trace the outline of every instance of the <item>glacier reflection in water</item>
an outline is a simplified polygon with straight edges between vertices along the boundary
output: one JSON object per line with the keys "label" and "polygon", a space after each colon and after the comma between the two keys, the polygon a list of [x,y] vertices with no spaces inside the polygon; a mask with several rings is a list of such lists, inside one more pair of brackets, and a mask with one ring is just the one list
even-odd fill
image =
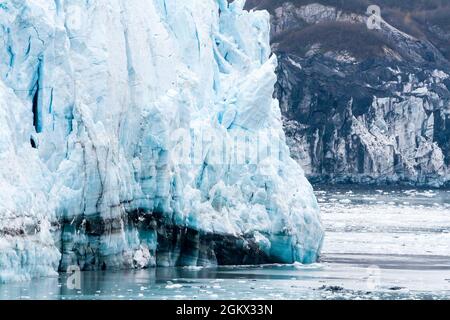
{"label": "glacier reflection in water", "polygon": [[6,284],[0,285],[0,299],[222,299],[450,299],[450,191],[353,189],[341,187],[330,190],[318,188],[317,194],[327,232],[321,263],[305,266],[299,264],[289,265],[237,266],[213,268],[163,268],[135,271],[105,272],[83,272],[81,278],[81,289],[70,290],[67,286],[67,274],[56,278],[37,279],[31,282]]}

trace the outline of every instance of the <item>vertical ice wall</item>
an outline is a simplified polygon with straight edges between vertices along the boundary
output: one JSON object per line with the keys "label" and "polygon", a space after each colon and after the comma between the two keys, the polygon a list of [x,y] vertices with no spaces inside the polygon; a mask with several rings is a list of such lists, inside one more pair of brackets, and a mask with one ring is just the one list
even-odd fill
{"label": "vertical ice wall", "polygon": [[70,265],[79,265],[82,269],[140,268],[154,266],[274,262],[314,262],[319,253],[323,235],[316,202],[312,190],[301,169],[290,157],[282,129],[278,104],[272,97],[275,75],[276,57],[270,57],[269,36],[269,15],[265,12],[248,12],[243,10],[244,1],[208,0],[106,0],[84,1],[0,0],[0,135],[0,280],[25,279],[34,276],[51,274]]}

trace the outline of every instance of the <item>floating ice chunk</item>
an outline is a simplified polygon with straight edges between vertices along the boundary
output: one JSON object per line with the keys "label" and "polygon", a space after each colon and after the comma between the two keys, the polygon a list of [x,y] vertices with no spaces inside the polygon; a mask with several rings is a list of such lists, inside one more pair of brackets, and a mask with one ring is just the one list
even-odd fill
{"label": "floating ice chunk", "polygon": [[179,284],[169,284],[164,287],[167,289],[179,289],[183,287],[183,285]]}

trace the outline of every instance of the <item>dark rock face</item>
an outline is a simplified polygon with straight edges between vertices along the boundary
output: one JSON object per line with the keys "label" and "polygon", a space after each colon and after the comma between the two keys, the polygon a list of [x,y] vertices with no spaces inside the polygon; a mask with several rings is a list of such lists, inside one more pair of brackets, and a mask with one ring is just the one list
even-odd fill
{"label": "dark rock face", "polygon": [[287,136],[293,156],[300,162],[311,180],[318,182],[355,183],[386,183],[401,182],[409,184],[435,187],[449,184],[450,177],[450,41],[444,42],[450,31],[450,8],[443,3],[431,1],[428,7],[416,0],[403,4],[381,6],[383,21],[379,22],[381,29],[370,30],[366,24],[366,2],[357,0],[341,5],[337,1],[308,1],[250,1],[246,5],[269,9],[272,15],[272,36],[273,48],[279,57],[278,80],[276,87],[276,96],[280,101]]}

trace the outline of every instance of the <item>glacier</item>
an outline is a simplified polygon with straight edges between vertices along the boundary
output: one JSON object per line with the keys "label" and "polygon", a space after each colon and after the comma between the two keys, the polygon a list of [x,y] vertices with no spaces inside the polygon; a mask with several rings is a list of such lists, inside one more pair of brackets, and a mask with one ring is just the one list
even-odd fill
{"label": "glacier", "polygon": [[229,3],[225,0],[53,0],[0,0],[0,136],[0,282],[27,280],[36,277],[53,275],[74,265],[84,270],[103,270],[165,266],[210,266],[228,264],[315,262],[319,257],[324,235],[317,202],[302,169],[290,156],[282,126],[278,101],[273,98],[277,60],[271,53],[269,42],[269,14],[264,11],[246,11],[242,0]]}

